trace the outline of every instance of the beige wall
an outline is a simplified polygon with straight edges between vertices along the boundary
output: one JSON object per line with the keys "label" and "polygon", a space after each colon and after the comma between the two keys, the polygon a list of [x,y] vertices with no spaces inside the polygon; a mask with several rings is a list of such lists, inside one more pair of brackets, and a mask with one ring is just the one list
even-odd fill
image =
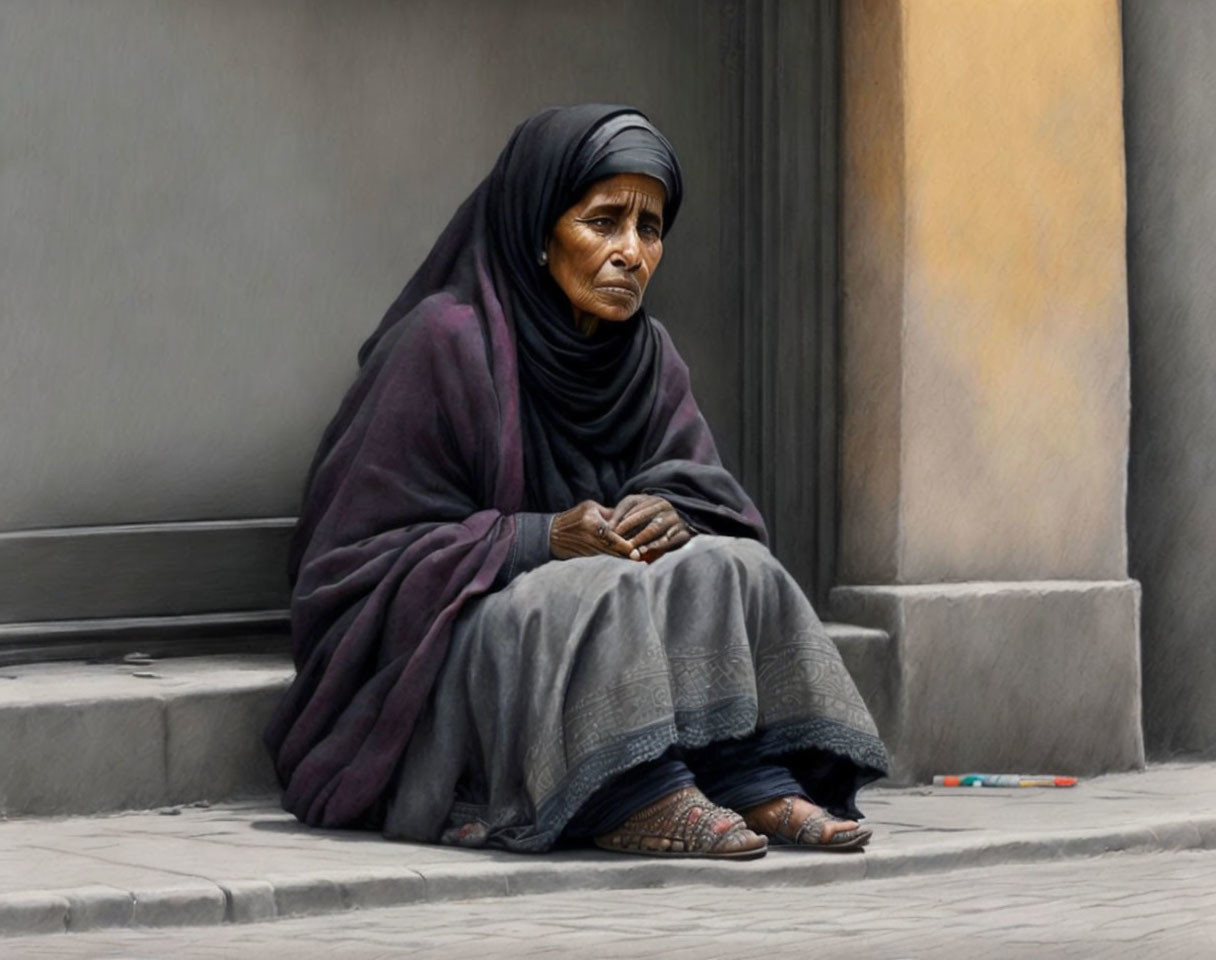
{"label": "beige wall", "polygon": [[1119,21],[1117,0],[845,0],[844,17],[844,273],[841,581],[848,583],[922,583],[957,580],[1116,579],[1126,576],[1125,502],[1128,417],[1128,345],[1124,233],[1125,215]]}

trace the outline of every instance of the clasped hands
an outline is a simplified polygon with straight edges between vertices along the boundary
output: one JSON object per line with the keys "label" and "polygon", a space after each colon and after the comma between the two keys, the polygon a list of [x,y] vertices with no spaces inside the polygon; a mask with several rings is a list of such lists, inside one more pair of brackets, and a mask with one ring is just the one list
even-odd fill
{"label": "clasped hands", "polygon": [[555,558],[562,559],[603,554],[616,555],[631,560],[652,561],[688,542],[693,532],[668,501],[656,495],[635,494],[626,497],[613,509],[589,499],[554,517],[550,530],[550,551]]}

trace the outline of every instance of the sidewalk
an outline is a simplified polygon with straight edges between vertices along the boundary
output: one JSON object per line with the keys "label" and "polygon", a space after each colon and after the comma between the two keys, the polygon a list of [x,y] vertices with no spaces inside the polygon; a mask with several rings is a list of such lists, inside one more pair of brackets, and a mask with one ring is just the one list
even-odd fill
{"label": "sidewalk", "polygon": [[695,884],[753,888],[776,885],[809,885],[1114,852],[1216,848],[1216,764],[1167,764],[1141,772],[1094,778],[1072,789],[868,789],[859,801],[876,833],[868,853],[827,853],[777,849],[761,860],[745,863],[670,861],[581,850],[535,857],[388,842],[368,833],[306,830],[270,802],[182,808],[99,817],[0,821],[0,934],[9,935],[122,926],[154,926],[234,923],[421,902],[592,889],[624,889]]}

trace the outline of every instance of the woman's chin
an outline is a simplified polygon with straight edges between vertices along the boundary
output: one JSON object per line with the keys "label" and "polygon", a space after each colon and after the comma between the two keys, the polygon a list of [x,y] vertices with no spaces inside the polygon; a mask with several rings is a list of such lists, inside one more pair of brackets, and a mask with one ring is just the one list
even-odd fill
{"label": "woman's chin", "polygon": [[604,322],[623,322],[634,316],[640,305],[640,300],[636,298],[620,298],[610,302],[597,303],[591,313]]}

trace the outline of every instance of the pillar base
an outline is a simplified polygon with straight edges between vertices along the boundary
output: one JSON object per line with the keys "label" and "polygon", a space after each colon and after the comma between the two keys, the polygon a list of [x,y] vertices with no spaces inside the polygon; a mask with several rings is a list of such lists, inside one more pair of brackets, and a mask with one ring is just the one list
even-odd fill
{"label": "pillar base", "polygon": [[974,582],[897,586],[843,586],[831,591],[830,606],[833,619],[884,630],[892,637],[880,662],[869,664],[862,695],[883,694],[871,708],[892,756],[892,780],[903,783],[926,782],[935,774],[970,772],[1046,773],[1084,775],[1143,767],[1144,751],[1141,724],[1139,637],[1140,586],[1135,580],[1111,581]]}

